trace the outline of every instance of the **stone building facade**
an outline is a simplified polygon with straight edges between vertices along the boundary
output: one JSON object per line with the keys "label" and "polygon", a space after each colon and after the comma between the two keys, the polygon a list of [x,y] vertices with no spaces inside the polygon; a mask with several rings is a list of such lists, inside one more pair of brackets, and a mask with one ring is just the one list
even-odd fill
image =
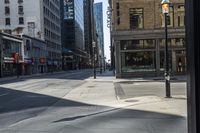
{"label": "stone building facade", "polygon": [[22,35],[27,35],[34,38],[40,39],[46,42],[47,48],[46,47],[47,53],[47,67],[49,72],[53,66],[56,66],[56,71],[61,69],[61,35],[61,28],[60,9],[61,11],[60,5],[60,1],[58,0],[1,0],[0,3],[0,32],[8,33],[14,35],[18,35],[16,36],[22,37]]}
{"label": "stone building facade", "polygon": [[[164,16],[161,11],[161,1],[157,0],[109,0],[110,5],[112,8],[112,40],[115,51],[115,57],[116,77],[120,78],[123,77],[134,77],[151,75],[152,76],[162,76],[164,72],[165,62],[165,45]],[[170,12],[168,15],[168,38],[169,51],[170,69],[171,75],[180,74],[184,74],[186,71],[185,43],[185,25],[184,20],[185,16],[184,9],[184,0],[171,0],[170,8]]]}

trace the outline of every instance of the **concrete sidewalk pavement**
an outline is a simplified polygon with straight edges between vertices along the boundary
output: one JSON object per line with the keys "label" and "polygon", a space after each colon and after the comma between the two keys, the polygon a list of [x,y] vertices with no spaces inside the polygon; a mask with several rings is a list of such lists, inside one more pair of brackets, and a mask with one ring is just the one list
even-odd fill
{"label": "concrete sidewalk pavement", "polygon": [[[104,106],[111,107],[111,109],[107,109],[107,111],[111,110],[114,108],[126,111],[127,110],[140,111],[143,113],[132,119],[133,123],[144,124],[144,120],[151,119],[151,123],[150,124],[154,126],[153,132],[147,129],[143,132],[138,130],[138,133],[150,133],[148,132],[157,133],[187,133],[187,120],[186,92],[185,83],[179,84],[174,86],[174,88],[179,90],[174,90],[173,93],[174,93],[173,98],[169,99],[164,97],[163,93],[165,89],[162,89],[162,83],[149,81],[145,82],[145,80],[139,80],[139,84],[136,84],[138,80],[116,79],[112,74],[112,72],[107,72],[102,74],[97,75],[97,79],[93,79],[93,77],[86,79],[86,83],[80,86],[73,90],[67,95],[66,94],[65,99],[76,101],[83,103],[94,105]],[[127,84],[121,87],[121,91],[127,96],[121,97],[121,92],[117,92],[115,84],[123,81],[134,82],[136,86],[140,86],[140,88],[136,88],[132,86],[134,84]],[[154,113],[159,114],[159,120],[160,122],[158,123],[158,115],[153,116],[149,116],[149,111]],[[121,118],[125,120],[127,118],[127,114],[125,113],[120,115],[120,119]],[[176,121],[176,125],[171,125],[171,123],[168,123],[169,119]],[[166,124],[162,125],[163,131],[159,125],[161,122]],[[169,118],[164,116],[167,115],[172,116]],[[160,88],[160,92],[156,92],[159,90]],[[154,87],[158,87],[155,89]],[[132,114],[133,116],[136,114]]]}

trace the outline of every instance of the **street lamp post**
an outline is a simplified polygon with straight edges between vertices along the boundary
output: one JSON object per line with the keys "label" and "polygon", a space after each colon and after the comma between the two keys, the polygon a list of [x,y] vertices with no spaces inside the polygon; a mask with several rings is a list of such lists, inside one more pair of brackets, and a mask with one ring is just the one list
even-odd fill
{"label": "street lamp post", "polygon": [[169,0],[162,0],[161,4],[162,6],[162,11],[164,15],[165,21],[165,66],[166,64],[165,69],[165,80],[166,94],[166,98],[170,98],[171,97],[170,82],[169,66],[169,60],[168,45],[168,33],[167,24],[168,26],[167,21],[167,16],[169,12],[169,4],[170,4]]}
{"label": "street lamp post", "polygon": [[92,47],[93,45],[93,67],[94,75],[94,79],[96,79],[96,53],[95,52],[96,44],[93,40]]}

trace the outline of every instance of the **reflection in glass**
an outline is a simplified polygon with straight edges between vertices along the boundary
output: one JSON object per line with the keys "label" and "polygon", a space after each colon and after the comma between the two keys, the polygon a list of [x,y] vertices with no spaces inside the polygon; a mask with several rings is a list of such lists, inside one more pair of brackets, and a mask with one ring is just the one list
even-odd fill
{"label": "reflection in glass", "polygon": [[122,53],[121,61],[122,63],[122,72],[132,72],[149,71],[155,71],[156,66],[154,65],[156,64],[155,61],[155,52],[151,52],[147,51],[145,52],[126,52]]}
{"label": "reflection in glass", "polygon": [[128,50],[143,49],[155,49],[155,41],[153,40],[130,40],[126,41],[128,40],[124,40],[122,41],[121,42],[121,50]]}

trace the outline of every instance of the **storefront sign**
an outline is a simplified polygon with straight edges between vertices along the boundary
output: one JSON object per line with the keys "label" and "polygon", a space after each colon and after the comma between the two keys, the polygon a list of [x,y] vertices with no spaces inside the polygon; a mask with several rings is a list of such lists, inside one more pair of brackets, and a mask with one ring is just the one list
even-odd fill
{"label": "storefront sign", "polygon": [[14,58],[10,57],[4,57],[4,62],[7,63],[14,63]]}
{"label": "storefront sign", "polygon": [[33,62],[31,58],[25,58],[24,61],[25,64],[32,64]]}
{"label": "storefront sign", "polygon": [[19,63],[19,53],[12,53],[12,57],[14,58],[14,62],[17,63]]}

